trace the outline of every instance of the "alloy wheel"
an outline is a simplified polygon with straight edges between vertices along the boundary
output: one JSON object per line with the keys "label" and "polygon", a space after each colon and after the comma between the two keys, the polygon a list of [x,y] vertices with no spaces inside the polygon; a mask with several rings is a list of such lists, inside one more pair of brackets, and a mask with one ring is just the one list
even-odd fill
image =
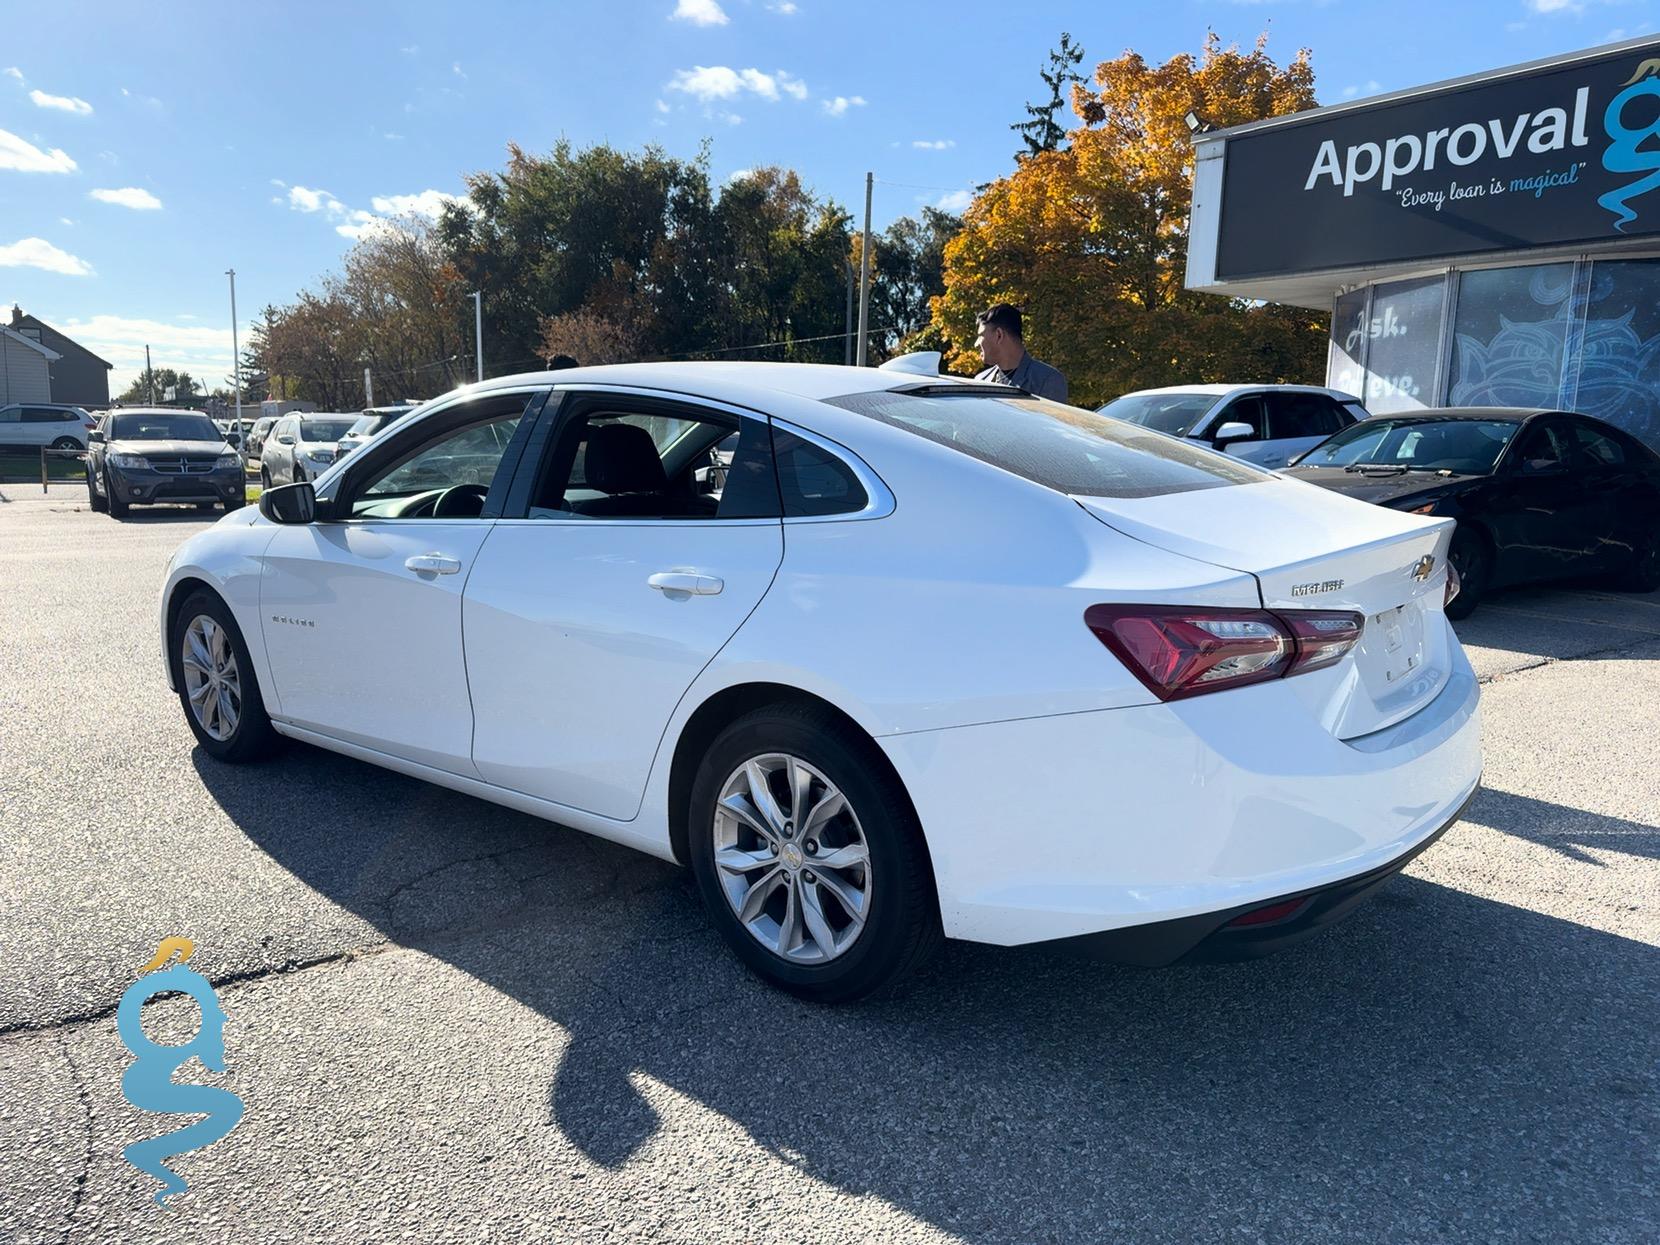
{"label": "alloy wheel", "polygon": [[864,929],[870,910],[872,883],[869,848],[857,816],[844,795],[824,774],[796,756],[773,752],[750,759],[727,776],[716,802],[713,823],[714,861],[722,891],[741,924],[765,949],[793,963],[818,964],[833,960],[851,948]]}
{"label": "alloy wheel", "polygon": [[213,739],[223,741],[235,733],[242,711],[242,695],[240,675],[233,646],[225,628],[206,614],[196,616],[184,631],[181,655],[181,663],[189,705],[196,722]]}

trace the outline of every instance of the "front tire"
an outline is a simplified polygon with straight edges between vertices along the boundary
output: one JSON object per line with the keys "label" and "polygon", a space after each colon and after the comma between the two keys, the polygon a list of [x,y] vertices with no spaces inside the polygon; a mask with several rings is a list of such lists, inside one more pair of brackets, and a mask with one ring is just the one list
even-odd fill
{"label": "front tire", "polygon": [[119,497],[109,473],[105,471],[104,475],[105,495],[108,513],[113,517],[119,518],[127,516],[129,508],[128,503]]}
{"label": "front tire", "polygon": [[1491,578],[1493,563],[1493,554],[1491,546],[1484,535],[1478,531],[1461,527],[1455,532],[1449,551],[1449,560],[1458,572],[1460,579],[1460,592],[1446,607],[1446,615],[1455,621],[1467,618],[1481,602]]}
{"label": "front tire", "polygon": [[89,510],[95,513],[105,513],[108,509],[108,502],[106,497],[100,496],[94,484],[95,473],[89,468],[86,479]]}
{"label": "front tire", "polygon": [[1650,593],[1660,590],[1660,532],[1653,532],[1646,535],[1646,543],[1634,549],[1633,560],[1630,566],[1613,580],[1613,584],[1618,590],[1641,593]]}
{"label": "front tire", "polygon": [[189,596],[176,613],[168,646],[174,677],[187,722],[204,750],[223,762],[240,763],[258,759],[274,753],[281,744],[266,711],[246,643],[226,603],[214,593],[200,589]]}
{"label": "front tire", "polygon": [[899,782],[872,741],[840,719],[817,707],[780,705],[754,711],[731,724],[711,743],[694,780],[688,815],[690,861],[707,913],[731,949],[758,976],[777,988],[818,1003],[851,1001],[891,987],[921,967],[943,941],[931,867],[920,825]]}

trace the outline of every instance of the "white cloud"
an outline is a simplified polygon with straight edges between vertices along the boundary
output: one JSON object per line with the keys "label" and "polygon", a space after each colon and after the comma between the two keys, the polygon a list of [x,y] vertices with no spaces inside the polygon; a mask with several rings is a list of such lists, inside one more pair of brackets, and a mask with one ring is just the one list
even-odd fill
{"label": "white cloud", "polygon": [[14,66],[10,66],[2,71],[6,76],[10,76],[20,83],[24,82],[25,78],[20,69]]}
{"label": "white cloud", "polygon": [[467,202],[463,197],[432,189],[427,189],[415,194],[409,194],[371,197],[371,205],[377,213],[392,216],[415,215],[436,220],[447,203],[461,204]]}
{"label": "white cloud", "polygon": [[[126,317],[104,314],[81,320],[52,318],[56,328],[116,366],[111,376],[112,390],[123,389],[143,369],[145,344],[151,344],[156,367],[173,367],[190,372],[197,379],[216,386],[232,369],[232,334],[228,323],[222,328]],[[248,339],[247,323],[244,319],[243,342]]]}
{"label": "white cloud", "polygon": [[973,199],[973,192],[965,189],[945,193],[933,205],[942,210],[954,213],[961,213],[969,207]]}
{"label": "white cloud", "polygon": [[941,140],[912,140],[911,145],[914,149],[931,150],[945,150],[955,147],[955,140],[945,139]]}
{"label": "white cloud", "polygon": [[29,237],[8,245],[0,243],[0,267],[31,267],[70,276],[86,276],[92,273],[92,267],[79,258],[62,250],[45,240],[37,237]]}
{"label": "white cloud", "polygon": [[716,0],[679,0],[670,16],[670,20],[684,21],[700,26],[718,26],[728,24],[729,18]]}
{"label": "white cloud", "polygon": [[769,3],[765,6],[771,11],[784,15],[793,15],[799,11],[798,6],[791,0],[779,0],[774,3]]}
{"label": "white cloud", "polygon": [[1542,14],[1550,14],[1563,12],[1577,14],[1583,12],[1585,6],[1582,0],[1527,0],[1527,7],[1533,11]]}
{"label": "white cloud", "polygon": [[288,188],[287,202],[292,209],[305,213],[325,211],[332,215],[343,213],[345,208],[334,196],[325,190],[309,188],[297,184]]}
{"label": "white cloud", "polygon": [[828,115],[838,117],[844,115],[850,107],[864,106],[867,102],[863,97],[855,95],[851,97],[837,96],[821,101],[823,109]]}
{"label": "white cloud", "polygon": [[29,93],[31,99],[37,106],[42,108],[63,111],[78,115],[90,115],[94,110],[89,103],[77,97],[58,96],[49,94],[38,89],[32,89]]}
{"label": "white cloud", "polygon": [[75,226],[77,222],[71,218],[65,217],[59,217],[60,224],[71,227]]}
{"label": "white cloud", "polygon": [[76,162],[60,149],[44,152],[20,137],[5,130],[0,130],[0,169],[24,172],[69,173],[77,168]]}
{"label": "white cloud", "polygon": [[91,198],[101,202],[137,210],[159,210],[162,206],[161,201],[152,193],[141,188],[127,187],[116,189],[94,189],[89,192]]}
{"label": "white cloud", "polygon": [[659,98],[654,101],[656,111],[660,114],[668,114],[671,110],[670,105],[665,101]]}
{"label": "white cloud", "polygon": [[686,93],[706,103],[716,100],[732,99],[747,93],[772,101],[779,100],[781,92],[799,100],[806,99],[807,86],[802,80],[782,70],[769,74],[754,68],[736,69],[724,66],[695,66],[689,70],[677,70],[666,89]]}
{"label": "white cloud", "polygon": [[1369,96],[1379,93],[1383,88],[1377,80],[1369,80],[1363,85],[1351,85],[1343,89],[1342,94],[1343,99],[1349,99],[1364,95]]}
{"label": "white cloud", "polygon": [[399,50],[401,54],[413,56],[419,53],[419,45],[412,45],[401,46]]}
{"label": "white cloud", "polygon": [[456,76],[465,80],[468,76],[463,69],[459,61],[452,62],[452,73]]}
{"label": "white cloud", "polygon": [[159,98],[134,93],[127,88],[123,87],[120,92],[123,97],[158,112],[164,110],[165,106]]}

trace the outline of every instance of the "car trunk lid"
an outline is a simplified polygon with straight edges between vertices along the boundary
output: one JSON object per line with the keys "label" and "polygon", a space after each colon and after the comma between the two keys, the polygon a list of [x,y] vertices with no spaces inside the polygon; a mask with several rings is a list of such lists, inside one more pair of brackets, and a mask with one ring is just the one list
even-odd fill
{"label": "car trunk lid", "polygon": [[1254,576],[1265,608],[1272,610],[1347,610],[1366,616],[1362,639],[1348,658],[1335,667],[1288,680],[1334,734],[1347,739],[1387,727],[1427,704],[1447,681],[1453,654],[1441,616],[1445,586],[1445,558],[1453,522],[1413,516],[1362,503],[1292,480],[1269,478],[1257,483],[1137,498],[1074,497],[1092,516],[1128,536],[1181,555]]}

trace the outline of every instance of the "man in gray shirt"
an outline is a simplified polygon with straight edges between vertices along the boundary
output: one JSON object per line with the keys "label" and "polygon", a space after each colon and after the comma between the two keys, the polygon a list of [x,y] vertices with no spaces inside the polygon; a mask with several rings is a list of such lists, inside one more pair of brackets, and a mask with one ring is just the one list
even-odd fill
{"label": "man in gray shirt", "polygon": [[988,367],[975,378],[1019,387],[1036,396],[1064,403],[1068,398],[1068,385],[1063,373],[1027,354],[1022,337],[1022,317],[1019,309],[1007,303],[996,303],[977,316],[978,332],[977,344]]}

